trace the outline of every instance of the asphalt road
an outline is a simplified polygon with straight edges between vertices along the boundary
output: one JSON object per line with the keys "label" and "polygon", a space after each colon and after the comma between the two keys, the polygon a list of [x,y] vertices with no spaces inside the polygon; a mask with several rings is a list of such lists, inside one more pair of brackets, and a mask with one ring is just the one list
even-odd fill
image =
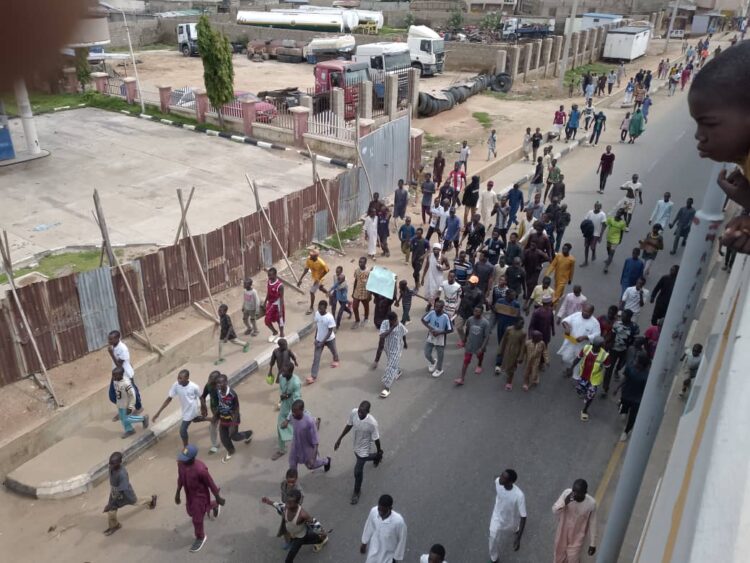
{"label": "asphalt road", "polygon": [[[470,374],[464,388],[455,388],[452,381],[460,368],[461,355],[452,336],[446,357],[446,373],[439,381],[428,376],[422,353],[424,330],[412,322],[403,360],[404,374],[387,400],[379,400],[380,372],[369,371],[377,338],[374,328],[353,332],[343,328],[338,337],[343,365],[336,371],[324,367],[319,384],[302,390],[309,410],[322,417],[320,453],[334,457],[331,473],[301,471],[306,509],[334,531],[328,546],[318,555],[305,548],[296,560],[343,563],[363,561],[357,550],[366,514],[382,492],[391,494],[410,528],[406,561],[415,561],[435,542],[444,543],[451,563],[486,562],[488,525],[494,499],[493,477],[505,468],[517,469],[519,485],[525,493],[529,517],[520,552],[505,554],[502,561],[538,563],[551,560],[555,523],[550,509],[561,490],[581,476],[589,481],[591,494],[595,493],[622,428],[613,399],[595,401],[588,424],[579,420],[580,403],[569,380],[563,378],[556,354],[561,337],[552,340],[552,368],[543,374],[541,386],[529,393],[504,391],[501,380],[493,376],[489,360],[482,376]],[[178,442],[176,433],[129,465],[132,482],[139,494],[160,493],[160,505],[155,512],[122,510],[123,529],[111,538],[101,536],[106,519],[100,512],[108,492],[104,484],[82,497],[57,502],[35,501],[2,493],[0,547],[17,561],[101,561],[105,560],[184,561],[193,531],[183,508],[172,503],[176,474],[174,458]],[[635,172],[640,173],[645,196],[608,275],[603,275],[601,259],[588,268],[577,270],[575,277],[599,315],[618,301],[620,268],[646,230],[652,206],[668,189],[679,207],[689,195],[700,201],[710,167],[697,157],[684,95],[668,98],[661,92],[655,96],[651,121],[644,136],[634,145],[619,144],[617,127],[624,111],[608,110],[609,128],[598,148],[579,148],[562,162],[573,219],[567,237],[581,263],[582,241],[578,224],[597,198],[598,179],[595,170],[605,142],[612,142],[616,156],[615,172],[601,201],[608,212],[622,196],[617,187]],[[208,543],[195,560],[281,562],[285,555],[275,534],[279,522],[273,510],[258,503],[262,495],[277,497],[287,460],[269,461],[275,442],[274,390],[256,377],[238,388],[243,404],[243,418],[257,433],[252,446],[238,445],[238,455],[226,466],[211,458],[208,465],[229,501],[219,522],[207,522]],[[365,398],[373,401],[372,413],[380,423],[385,459],[380,468],[366,467],[363,493],[359,506],[349,506],[354,460],[349,436],[334,456],[333,445],[350,410]],[[662,252],[654,265],[648,288],[680,258]],[[303,367],[311,363],[311,343],[305,340],[297,352]],[[208,441],[206,427],[192,434],[205,453]],[[641,314],[642,324],[650,318],[650,306]],[[421,303],[416,299],[412,316],[417,319]],[[671,233],[665,236],[667,246],[673,242]],[[488,356],[495,354],[494,336]]]}

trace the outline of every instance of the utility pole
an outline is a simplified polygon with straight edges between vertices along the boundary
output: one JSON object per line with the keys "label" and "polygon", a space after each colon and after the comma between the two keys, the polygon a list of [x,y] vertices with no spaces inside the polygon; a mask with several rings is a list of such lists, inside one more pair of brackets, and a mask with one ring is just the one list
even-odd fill
{"label": "utility pole", "polygon": [[714,243],[723,220],[723,207],[725,196],[715,180],[723,166],[717,163],[713,168],[706,188],[702,207],[695,215],[672,294],[645,390],[608,517],[603,538],[597,553],[596,563],[616,563],[618,558],[652,449],[662,420],[674,377],[673,371],[684,349],[684,341],[695,314],[714,249]]}
{"label": "utility pole", "polygon": [[[559,86],[561,90],[564,90],[564,82],[567,64],[568,55],[570,48],[575,21],[578,5],[578,0],[573,0],[570,18],[570,24],[566,33],[560,65],[559,78]],[[571,68],[575,67],[575,58],[573,58]]]}
{"label": "utility pole", "polygon": [[110,10],[120,12],[121,16],[122,16],[128,42],[129,51],[136,81],[137,89],[141,107],[141,113],[145,115],[145,103],[144,101],[138,74],[136,61],[133,50],[129,28],[124,10],[111,5],[106,2],[99,0],[99,5]]}
{"label": "utility pole", "polygon": [[674,3],[669,25],[668,28],[666,40],[664,48],[663,55],[667,53],[670,41],[671,34],[674,28],[674,24],[679,6],[680,0],[673,0]]}

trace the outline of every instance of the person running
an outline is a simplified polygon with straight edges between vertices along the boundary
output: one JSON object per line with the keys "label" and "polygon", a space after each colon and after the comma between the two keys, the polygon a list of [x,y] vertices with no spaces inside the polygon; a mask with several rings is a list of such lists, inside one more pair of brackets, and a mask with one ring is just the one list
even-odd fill
{"label": "person running", "polygon": [[[121,338],[121,332],[114,330],[109,333],[107,338],[108,342],[107,350],[112,362],[112,368],[122,367],[124,371],[124,376],[129,379],[132,385],[136,396],[134,405],[135,409],[133,413],[137,415],[143,411],[142,407],[140,393],[135,382],[135,374],[131,362],[128,348]],[[110,401],[116,405],[116,398],[115,394],[114,383],[111,381],[108,393]],[[119,412],[111,419],[114,421],[120,421]]]}
{"label": "person running", "polygon": [[624,309],[621,314],[621,318],[613,323],[611,330],[612,334],[611,343],[608,350],[610,354],[610,362],[604,376],[602,390],[602,397],[606,397],[610,387],[611,380],[613,376],[618,380],[620,379],[620,371],[626,366],[626,357],[628,349],[632,345],[639,333],[639,327],[633,320],[633,312],[628,309]]}
{"label": "person running", "polygon": [[588,131],[592,120],[594,115],[594,109],[592,105],[592,99],[587,99],[585,103],[583,111],[584,121],[584,127],[585,131]]}
{"label": "person running", "polygon": [[661,224],[655,223],[643,239],[639,241],[639,244],[643,254],[643,259],[645,264],[643,274],[646,278],[649,275],[651,267],[658,254],[664,247]]}
{"label": "person running", "polygon": [[629,124],[628,130],[630,138],[629,139],[628,144],[634,144],[635,140],[642,135],[645,130],[645,118],[642,111],[639,107],[631,117]]}
{"label": "person running", "polygon": [[301,382],[298,376],[294,372],[294,365],[290,362],[283,362],[280,367],[280,376],[278,380],[279,388],[279,412],[277,418],[277,438],[278,444],[277,451],[272,455],[271,459],[275,461],[287,453],[287,445],[293,438],[293,429],[283,423],[289,419],[294,402],[302,399],[301,392]]}
{"label": "person running", "polygon": [[365,563],[388,563],[404,561],[407,537],[407,526],[402,516],[393,510],[393,499],[388,493],[380,496],[377,506],[371,509],[365,524],[361,539],[360,553],[368,555]]}
{"label": "person running", "polygon": [[607,258],[605,261],[604,273],[608,273],[609,269],[614,257],[617,248],[622,241],[623,234],[627,228],[627,224],[624,219],[625,210],[619,209],[616,213],[615,217],[608,217],[604,223],[607,229],[606,244],[607,242]]}
{"label": "person running", "polygon": [[561,323],[564,331],[564,338],[561,346],[557,353],[566,367],[564,375],[569,378],[573,373],[573,368],[581,350],[589,343],[593,342],[595,338],[600,336],[601,328],[598,321],[593,315],[595,309],[592,304],[585,303],[580,312],[574,313],[562,319]]}
{"label": "person running", "polygon": [[395,380],[399,378],[402,372],[400,365],[402,351],[408,347],[406,341],[406,335],[408,331],[404,325],[399,321],[397,313],[391,310],[381,325],[379,331],[379,341],[372,369],[376,368],[382,353],[385,349],[387,364],[381,380],[383,385],[383,389],[380,393],[380,398],[386,398],[390,395],[392,386]]}
{"label": "person running", "polygon": [[649,290],[644,287],[646,281],[645,278],[641,277],[636,282],[634,286],[629,287],[623,292],[620,303],[620,310],[630,309],[633,313],[634,320],[637,320],[640,313],[645,304],[649,294]]}
{"label": "person running", "polygon": [[677,252],[678,245],[681,239],[683,248],[684,247],[691,228],[693,219],[695,215],[696,211],[693,207],[693,198],[687,198],[686,205],[679,209],[675,218],[669,226],[671,229],[677,226],[674,231],[675,236],[672,250],[669,253],[674,256]]}
{"label": "person running", "polygon": [[287,495],[286,500],[278,504],[263,496],[261,502],[274,508],[282,518],[283,528],[289,537],[288,550],[284,563],[293,563],[303,545],[313,545],[313,551],[318,552],[325,546],[328,540],[328,536],[319,521],[312,517],[301,507],[302,495],[300,491],[292,488]]}
{"label": "person running", "polygon": [[601,155],[600,160],[596,173],[599,174],[599,188],[598,193],[603,195],[607,180],[612,175],[614,167],[615,155],[613,154],[611,145],[607,145],[605,148],[605,152]]}
{"label": "person running", "polygon": [[591,135],[589,139],[589,145],[598,145],[599,140],[601,135],[606,129],[606,117],[603,111],[600,111],[594,116]]}
{"label": "person running", "polygon": [[189,442],[188,429],[191,423],[207,421],[207,419],[201,415],[201,391],[199,386],[190,380],[190,372],[186,369],[182,369],[178,374],[176,382],[172,384],[168,392],[168,396],[153,417],[153,422],[157,421],[161,413],[171,402],[174,397],[178,398],[180,403],[182,416],[182,421],[179,432],[183,445],[186,448]]}
{"label": "person running", "polygon": [[260,306],[259,296],[257,292],[253,287],[253,280],[249,278],[244,282],[243,305],[242,304],[243,322],[246,327],[245,335],[257,336],[259,332],[257,328],[257,318]]}
{"label": "person running", "polygon": [[545,276],[554,275],[555,283],[554,301],[557,302],[562,298],[566,286],[572,284],[575,271],[575,259],[570,253],[572,246],[570,243],[565,243],[562,248],[562,252],[556,254],[554,258],[550,263],[545,272]]}
{"label": "person running", "polygon": [[555,111],[553,119],[553,128],[555,132],[557,140],[560,141],[563,130],[564,130],[567,119],[567,115],[564,110],[564,106],[560,104],[559,110]]}
{"label": "person running", "polygon": [[591,495],[587,494],[588,484],[584,479],[576,479],[571,489],[565,489],[552,507],[552,511],[557,519],[557,525],[554,543],[554,563],[579,563],[588,535],[588,545],[587,552],[590,557],[594,556],[596,552],[596,543],[597,527],[596,516],[597,503]]}
{"label": "person running", "polygon": [[[338,274],[330,290],[334,295],[334,304],[338,305],[338,312],[336,315],[336,329],[339,329],[341,324],[341,319],[344,313],[348,314],[349,321],[353,315],[349,305],[348,286],[346,282],[345,276],[343,272]],[[334,307],[335,312],[336,307]]]}
{"label": "person running", "polygon": [[[268,276],[266,296],[264,302],[264,307],[265,311],[264,322],[271,332],[268,341],[273,342],[278,338],[284,338],[285,317],[284,294],[283,282],[278,278],[276,268],[272,267],[267,270]],[[278,326],[278,331],[273,327],[275,322]]]}
{"label": "person running", "polygon": [[405,261],[406,264],[410,264],[411,250],[410,243],[416,234],[416,230],[411,221],[411,217],[407,215],[404,220],[404,224],[399,227],[398,234],[401,250],[404,255]]}
{"label": "person running", "polygon": [[110,491],[108,501],[103,511],[108,515],[108,527],[102,533],[106,536],[110,536],[123,527],[117,519],[117,510],[129,505],[136,506],[145,506],[152,510],[156,508],[158,495],[154,494],[147,498],[138,498],[130,482],[128,473],[124,466],[122,453],[118,451],[111,454],[108,463],[108,472]]}
{"label": "person running", "polygon": [[580,362],[581,367],[574,377],[576,381],[576,392],[584,399],[584,406],[580,413],[580,419],[585,422],[589,420],[588,409],[596,396],[598,388],[602,384],[605,370],[610,364],[609,354],[603,347],[604,339],[597,335],[590,344],[585,345],[573,362],[572,369]]}
{"label": "person running", "polygon": [[633,174],[631,180],[625,182],[620,188],[621,191],[625,191],[625,195],[622,200],[618,202],[617,207],[625,210],[625,216],[626,222],[629,228],[631,222],[633,213],[637,204],[643,205],[642,188],[642,183],[638,181],[640,176],[637,174]]}
{"label": "person running", "polygon": [[665,317],[679,270],[679,265],[673,265],[670,269],[669,273],[661,277],[654,287],[650,298],[650,302],[655,304],[652,314],[651,321],[651,325],[656,325],[659,320]]}
{"label": "person running", "polygon": [[476,355],[478,363],[474,373],[478,375],[482,373],[482,366],[484,357],[491,333],[491,327],[489,321],[483,317],[484,307],[480,303],[474,307],[472,316],[466,320],[465,329],[466,338],[464,349],[464,355],[461,373],[460,377],[453,381],[458,386],[464,385],[466,372],[473,356]]}
{"label": "person running", "polygon": [[292,402],[291,413],[281,425],[282,430],[291,425],[293,430],[292,446],[289,451],[289,468],[296,469],[299,464],[304,464],[308,469],[312,470],[323,467],[325,472],[329,472],[331,465],[331,457],[319,458],[319,443],[317,427],[320,419],[316,421],[309,412],[305,411],[305,404],[301,398]]}
{"label": "person running", "polygon": [[[202,461],[197,459],[198,448],[193,444],[185,446],[177,457],[178,467],[178,480],[175,501],[177,505],[181,504],[181,492],[184,487],[186,499],[186,510],[193,523],[195,539],[189,551],[193,553],[199,552],[205,544],[207,537],[204,531],[204,517],[209,514],[209,519],[217,519],[226,500],[220,495],[220,490],[212,478],[206,466]],[[211,493],[215,499],[211,502]]]}
{"label": "person running", "polygon": [[[218,399],[217,381],[222,372],[214,370],[209,375],[206,383],[204,386],[200,399],[201,416],[208,419],[208,408],[210,405],[211,414],[209,432],[211,446],[208,452],[210,454],[214,454],[218,452],[220,443],[219,438]],[[205,404],[207,396],[210,400],[209,405]]]}
{"label": "person running", "polygon": [[251,442],[253,434],[253,430],[241,431],[238,430],[240,421],[239,399],[236,392],[229,387],[227,376],[221,373],[216,380],[218,405],[216,418],[219,425],[219,434],[222,444],[227,452],[222,459],[222,463],[226,463],[231,459],[235,452],[233,441],[244,441],[245,445]]}
{"label": "person running", "polygon": [[358,408],[353,409],[349,415],[346,425],[334,445],[334,451],[337,451],[341,444],[342,439],[353,429],[353,447],[356,460],[354,470],[354,489],[349,504],[356,505],[359,500],[366,462],[372,461],[374,466],[378,467],[383,457],[383,452],[380,441],[378,421],[370,414],[371,404],[367,401],[362,401]]}
{"label": "person running", "polygon": [[686,349],[681,358],[683,372],[688,376],[683,380],[681,390],[679,394],[679,398],[685,398],[689,392],[692,382],[696,377],[702,358],[703,346],[700,344],[694,344],[692,348]]}
{"label": "person running", "polygon": [[643,261],[640,257],[641,252],[639,248],[634,248],[631,257],[625,260],[621,274],[620,284],[621,286],[620,295],[622,295],[628,287],[634,286],[638,280],[644,275],[645,265]]}
{"label": "person running", "polygon": [[[437,378],[443,375],[443,364],[445,347],[448,334],[453,331],[453,326],[449,317],[444,311],[444,303],[438,299],[434,304],[432,310],[427,313],[422,319],[422,324],[426,327],[428,331],[424,347],[424,354],[428,364],[428,371],[433,377]],[[434,350],[438,358],[435,360],[433,356]]]}
{"label": "person running", "polygon": [[581,224],[581,228],[584,239],[584,252],[585,260],[581,267],[586,267],[589,262],[589,250],[591,253],[591,261],[596,261],[596,247],[603,235],[605,230],[607,217],[606,213],[602,211],[601,203],[597,201],[594,205],[593,209],[588,212]]}
{"label": "person running", "polygon": [[642,354],[637,356],[634,364],[626,365],[624,372],[625,378],[621,390],[621,396],[619,412],[621,416],[627,416],[627,420],[626,425],[620,437],[621,442],[627,441],[633,428],[648,379],[650,362],[648,355]]}
{"label": "person running", "polygon": [[328,301],[322,300],[318,304],[318,309],[315,314],[314,319],[316,326],[316,332],[314,340],[314,353],[313,362],[311,367],[310,374],[305,380],[308,385],[314,384],[317,380],[323,348],[327,348],[331,351],[333,358],[330,368],[336,368],[340,366],[339,357],[336,344],[335,335],[336,322],[332,315],[327,312]]}
{"label": "person running", "polygon": [[311,271],[311,275],[313,283],[309,291],[310,295],[310,305],[306,314],[313,314],[314,299],[317,290],[327,294],[328,290],[323,285],[323,280],[326,274],[330,271],[329,268],[319,255],[318,249],[311,249],[305,264],[303,272],[296,286],[300,287],[303,280],[307,273]]}
{"label": "person running", "polygon": [[233,326],[231,318],[228,313],[228,306],[225,304],[221,304],[218,309],[219,317],[220,330],[218,348],[218,357],[213,365],[218,365],[224,362],[223,351],[223,344],[230,343],[242,347],[242,352],[245,353],[249,350],[249,343],[239,340]]}
{"label": "person running", "polygon": [[[369,319],[369,305],[371,297],[370,293],[366,288],[370,272],[367,268],[367,257],[359,257],[358,266],[353,273],[354,281],[352,290],[354,321],[351,329],[356,329],[362,326],[366,326]],[[362,303],[364,316],[360,321],[359,307]],[[412,260],[416,257],[418,253],[418,248],[412,255]],[[418,229],[418,236],[421,236],[421,229]]]}
{"label": "person running", "polygon": [[512,469],[506,469],[494,481],[496,496],[489,529],[489,555],[492,563],[499,563],[501,552],[512,547],[513,551],[519,550],[527,519],[525,496],[521,489],[515,484],[519,475]]}
{"label": "person running", "polygon": [[132,425],[135,423],[142,423],[144,431],[149,425],[149,419],[148,415],[143,416],[134,414],[136,397],[134,388],[130,379],[124,376],[124,368],[119,366],[112,369],[112,381],[114,386],[116,402],[115,403],[118,409],[118,415],[124,430],[121,438],[125,439],[135,434],[136,432]]}
{"label": "person running", "polygon": [[535,330],[530,332],[530,336],[526,341],[519,361],[519,365],[526,363],[524,370],[524,382],[522,387],[524,391],[528,391],[531,386],[537,386],[539,383],[539,375],[549,364],[549,355],[547,346],[542,337],[542,333]]}
{"label": "person running", "polygon": [[446,558],[446,551],[444,547],[440,544],[433,544],[430,549],[429,554],[425,554],[421,555],[419,563],[447,563]]}

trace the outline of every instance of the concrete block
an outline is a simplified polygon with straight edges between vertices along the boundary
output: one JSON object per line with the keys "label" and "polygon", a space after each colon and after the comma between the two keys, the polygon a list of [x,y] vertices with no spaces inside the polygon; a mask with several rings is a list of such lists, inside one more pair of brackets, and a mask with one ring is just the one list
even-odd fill
{"label": "concrete block", "polygon": [[409,70],[408,81],[408,98],[413,117],[417,117],[420,78],[420,71],[413,68]]}
{"label": "concrete block", "polygon": [[103,72],[94,72],[90,74],[93,80],[96,91],[100,93],[106,94],[107,73]]}
{"label": "concrete block", "polygon": [[506,72],[507,55],[507,51],[499,48],[496,52],[495,65],[494,70],[495,74],[499,73]]}
{"label": "concrete block", "polygon": [[554,69],[551,59],[553,45],[554,41],[553,38],[545,38],[543,41],[542,51],[541,66],[544,68],[543,75],[544,78],[550,76]]}
{"label": "concrete block", "polygon": [[532,51],[532,47],[533,49],[532,43],[528,43],[523,46],[524,52],[524,62],[523,66],[524,72],[524,76],[523,81],[526,82],[528,73],[531,67]]}
{"label": "concrete block", "polygon": [[360,118],[368,119],[372,119],[373,97],[373,87],[371,81],[364,81],[359,84],[358,97],[358,112]]}
{"label": "concrete block", "polygon": [[539,69],[540,67],[542,53],[542,49],[543,41],[540,39],[534,41],[533,46],[534,57],[533,58],[533,64],[532,69]]}
{"label": "concrete block", "polygon": [[241,100],[241,105],[243,113],[243,130],[245,135],[249,136],[253,136],[253,124],[256,118],[256,100],[246,100]]}
{"label": "concrete block", "polygon": [[158,86],[160,102],[160,110],[164,113],[169,113],[170,104],[171,98],[171,86]]}
{"label": "concrete block", "polygon": [[385,91],[385,101],[384,99],[385,112],[390,120],[395,119],[398,108],[398,76],[392,74],[386,76]]}
{"label": "concrete block", "polygon": [[519,63],[520,53],[520,47],[516,45],[509,48],[509,54],[510,58],[507,70],[513,80],[515,80],[518,74]]}
{"label": "concrete block", "polygon": [[340,88],[333,88],[331,98],[331,110],[336,118],[337,126],[344,123],[345,115],[345,105],[344,90]]}
{"label": "concrete block", "polygon": [[289,108],[290,113],[293,115],[293,122],[294,140],[295,146],[302,148],[304,147],[304,134],[308,132],[308,128],[309,118],[312,113],[310,109],[300,106]]}
{"label": "concrete block", "polygon": [[128,77],[123,79],[123,82],[125,86],[126,96],[126,101],[130,104],[134,104],[137,96],[137,85],[136,81],[134,77]]}

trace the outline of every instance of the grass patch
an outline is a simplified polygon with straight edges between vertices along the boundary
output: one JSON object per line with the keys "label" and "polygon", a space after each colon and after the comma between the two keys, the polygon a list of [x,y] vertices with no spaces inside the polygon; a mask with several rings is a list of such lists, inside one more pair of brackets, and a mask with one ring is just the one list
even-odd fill
{"label": "grass patch", "polygon": [[406,34],[408,29],[403,28],[399,28],[387,26],[383,25],[377,34],[383,36],[391,35]]}
{"label": "grass patch", "polygon": [[[71,252],[45,256],[40,259],[38,265],[32,268],[21,268],[14,271],[14,277],[16,278],[32,272],[38,272],[50,278],[55,278],[62,274],[67,274],[73,272],[83,272],[92,270],[100,266],[101,253],[98,249],[90,251]],[[0,274],[0,283],[6,283],[8,280],[7,274]],[[123,249],[118,249],[114,253],[119,257],[123,257]]]}
{"label": "grass patch", "polygon": [[452,142],[439,136],[433,135],[429,133],[425,132],[424,137],[423,149],[435,149],[445,145],[446,144]]}
{"label": "grass patch", "polygon": [[595,62],[577,67],[574,69],[566,70],[564,84],[569,85],[573,83],[579,82],[586,73],[590,72],[593,74],[599,75],[603,73],[607,73],[614,68],[616,68],[616,65],[608,64],[599,62]]}
{"label": "grass patch", "polygon": [[[81,95],[64,93],[60,94],[51,94],[30,92],[29,97],[33,113],[38,114],[52,111],[55,107],[71,106],[83,103]],[[8,116],[14,117],[19,115],[15,97],[11,94],[2,95],[2,99],[5,105],[5,110]]]}
{"label": "grass patch", "polygon": [[510,93],[500,92],[495,92],[489,89],[481,93],[481,95],[492,97],[499,100],[528,101],[534,101],[540,98],[530,94],[509,92]]}
{"label": "grass patch", "polygon": [[[134,53],[146,51],[165,50],[172,50],[177,51],[176,45],[160,43],[157,43],[149,45],[144,45],[134,49]],[[122,47],[116,47],[105,49],[105,51],[114,53],[121,52],[130,52],[127,46]]]}
{"label": "grass patch", "polygon": [[471,114],[482,126],[483,128],[488,129],[492,126],[492,119],[487,112],[475,112]]}
{"label": "grass patch", "polygon": [[[358,223],[338,232],[342,243],[349,241],[357,240],[360,236],[362,231],[362,223]],[[323,241],[326,245],[339,250],[344,250],[339,246],[337,237],[334,235]]]}

